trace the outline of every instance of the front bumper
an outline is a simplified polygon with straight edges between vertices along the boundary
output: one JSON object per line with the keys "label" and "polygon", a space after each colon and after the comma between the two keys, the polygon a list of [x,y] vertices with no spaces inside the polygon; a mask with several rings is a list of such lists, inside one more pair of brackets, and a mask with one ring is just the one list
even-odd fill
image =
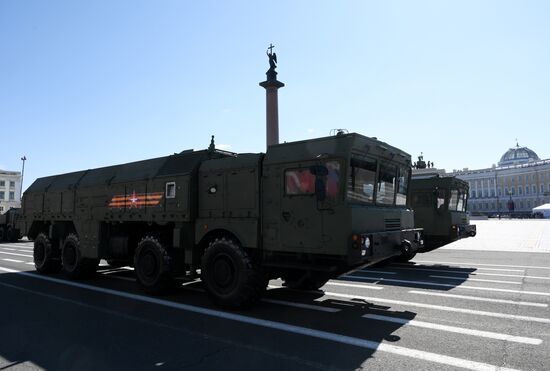
{"label": "front bumper", "polygon": [[466,224],[462,225],[459,225],[455,228],[457,228],[456,234],[457,232],[457,238],[473,237],[477,234],[476,225]]}
{"label": "front bumper", "polygon": [[373,264],[379,261],[383,260],[406,253],[412,253],[416,252],[422,248],[424,244],[422,228],[413,228],[411,229],[405,229],[397,231],[388,231],[369,233],[363,233],[359,235],[361,239],[356,238],[352,244],[352,248],[350,254],[350,263],[355,264]]}

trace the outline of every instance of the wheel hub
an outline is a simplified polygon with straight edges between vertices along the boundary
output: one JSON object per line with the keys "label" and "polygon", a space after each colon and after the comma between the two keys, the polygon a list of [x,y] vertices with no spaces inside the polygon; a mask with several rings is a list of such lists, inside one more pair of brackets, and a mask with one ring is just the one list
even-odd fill
{"label": "wheel hub", "polygon": [[154,255],[150,252],[148,252],[142,257],[140,267],[141,265],[141,270],[144,275],[148,277],[151,277],[155,276],[157,269],[156,270],[157,265],[157,261]]}
{"label": "wheel hub", "polygon": [[63,253],[65,266],[66,265],[73,267],[76,263],[76,250],[74,246],[70,245],[66,245]]}
{"label": "wheel hub", "polygon": [[214,272],[213,277],[215,282],[218,287],[225,288],[230,286],[234,279],[235,275],[235,271],[232,262],[225,257],[219,257],[214,264]]}

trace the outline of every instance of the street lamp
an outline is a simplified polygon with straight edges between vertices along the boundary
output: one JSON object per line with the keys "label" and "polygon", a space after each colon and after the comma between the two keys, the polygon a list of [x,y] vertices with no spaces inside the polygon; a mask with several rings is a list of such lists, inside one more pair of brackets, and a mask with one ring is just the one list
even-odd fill
{"label": "street lamp", "polygon": [[27,160],[25,155],[24,157],[21,157],[22,163],[21,181],[20,188],[20,201],[22,198],[22,191],[24,175],[25,161]]}

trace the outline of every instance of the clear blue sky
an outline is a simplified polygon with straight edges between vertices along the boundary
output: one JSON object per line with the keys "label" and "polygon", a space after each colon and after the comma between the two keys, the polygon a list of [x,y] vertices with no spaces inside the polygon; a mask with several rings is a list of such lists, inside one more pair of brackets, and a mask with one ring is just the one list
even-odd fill
{"label": "clear blue sky", "polygon": [[515,138],[545,158],[550,158],[550,1],[264,1],[36,1],[2,0],[0,10],[0,169],[21,170],[20,156],[27,155],[25,189],[36,177],[161,156],[191,148],[205,149],[213,133],[219,146],[238,152],[265,152],[265,90],[258,86],[268,67],[265,49],[272,42],[279,59],[278,78],[287,85],[279,91],[280,140],[289,141],[328,135],[332,128],[343,128],[378,138],[415,156],[421,151],[440,168],[483,168],[497,162],[506,149],[515,145]]}

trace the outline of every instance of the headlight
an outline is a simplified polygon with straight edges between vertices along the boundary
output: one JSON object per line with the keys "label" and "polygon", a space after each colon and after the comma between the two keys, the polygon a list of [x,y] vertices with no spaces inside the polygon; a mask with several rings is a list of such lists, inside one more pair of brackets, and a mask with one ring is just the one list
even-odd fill
{"label": "headlight", "polygon": [[371,242],[369,237],[365,235],[363,244],[366,249],[370,248]]}

